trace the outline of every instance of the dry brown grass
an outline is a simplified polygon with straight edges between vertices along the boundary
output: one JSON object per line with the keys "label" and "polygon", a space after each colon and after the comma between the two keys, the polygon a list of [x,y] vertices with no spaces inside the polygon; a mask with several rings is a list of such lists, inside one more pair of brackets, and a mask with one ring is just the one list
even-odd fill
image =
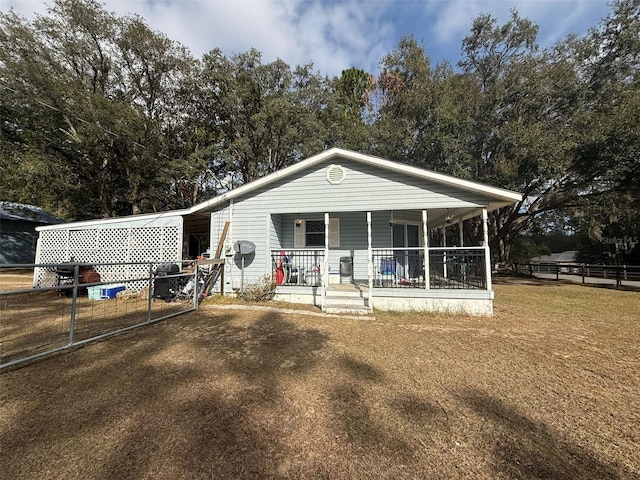
{"label": "dry brown grass", "polygon": [[2,269],[0,272],[0,291],[17,290],[31,288],[33,281],[33,275],[32,271],[12,269]]}
{"label": "dry brown grass", "polygon": [[406,478],[640,478],[638,447],[640,443],[640,357],[640,294],[545,282],[504,282],[496,286],[495,317],[485,318],[445,315],[376,313],[376,321],[352,320],[268,311],[226,310],[210,303],[198,311],[0,375],[0,470],[5,478],[109,479],[114,478],[183,479],[210,478],[329,478],[333,479]]}

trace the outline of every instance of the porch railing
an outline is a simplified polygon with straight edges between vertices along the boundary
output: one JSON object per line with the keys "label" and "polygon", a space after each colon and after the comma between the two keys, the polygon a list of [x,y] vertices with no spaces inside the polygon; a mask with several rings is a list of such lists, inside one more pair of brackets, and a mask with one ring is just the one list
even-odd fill
{"label": "porch railing", "polygon": [[487,289],[485,262],[485,252],[484,247],[429,247],[430,283],[431,288],[464,289]]}
{"label": "porch railing", "polygon": [[318,287],[322,286],[322,270],[324,261],[325,253],[324,249],[272,249],[271,253],[272,273],[278,285],[302,285]]}
{"label": "porch railing", "polygon": [[[429,247],[429,271],[428,280],[430,289],[487,289],[484,247]],[[424,248],[372,248],[372,278],[373,288],[426,288]],[[278,285],[289,286],[322,286],[322,272],[325,253],[324,249],[273,249],[271,253],[272,273]]]}
{"label": "porch railing", "polygon": [[[483,247],[429,247],[429,289],[486,289],[485,256]],[[418,248],[393,248],[389,249],[373,249],[373,286],[389,288],[426,288],[424,253],[424,249]]]}

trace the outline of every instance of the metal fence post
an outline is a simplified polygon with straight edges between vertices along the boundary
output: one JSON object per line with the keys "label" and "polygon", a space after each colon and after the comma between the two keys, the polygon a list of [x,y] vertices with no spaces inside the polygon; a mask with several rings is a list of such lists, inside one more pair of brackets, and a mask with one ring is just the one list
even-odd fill
{"label": "metal fence post", "polygon": [[151,262],[149,265],[149,269],[148,292],[148,297],[147,318],[147,322],[151,322],[152,301],[153,295],[153,265]]}
{"label": "metal fence post", "polygon": [[69,330],[69,345],[73,345],[74,341],[75,328],[76,318],[77,304],[78,290],[79,268],[79,264],[75,264],[74,269],[72,297]]}
{"label": "metal fence post", "polygon": [[581,267],[582,284],[585,284],[585,267],[583,263],[581,266]]}
{"label": "metal fence post", "polygon": [[194,291],[193,300],[193,308],[194,310],[198,308],[199,301],[200,295],[200,286],[198,281],[199,277],[198,273],[199,271],[199,266],[197,262],[195,262],[194,267],[192,280],[193,282],[193,293]]}

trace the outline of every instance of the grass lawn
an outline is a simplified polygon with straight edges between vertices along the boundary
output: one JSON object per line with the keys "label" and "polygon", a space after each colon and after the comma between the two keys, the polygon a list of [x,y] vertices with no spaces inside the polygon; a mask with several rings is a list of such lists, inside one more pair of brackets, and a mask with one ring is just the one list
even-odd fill
{"label": "grass lawn", "polygon": [[331,479],[520,478],[529,479],[640,478],[640,293],[522,279],[497,279],[494,318],[442,315],[377,313],[374,321],[312,316],[301,310],[295,313],[258,310],[234,310],[207,302],[196,313],[184,315],[0,374],[0,477],[10,479],[77,479],[322,478]]}

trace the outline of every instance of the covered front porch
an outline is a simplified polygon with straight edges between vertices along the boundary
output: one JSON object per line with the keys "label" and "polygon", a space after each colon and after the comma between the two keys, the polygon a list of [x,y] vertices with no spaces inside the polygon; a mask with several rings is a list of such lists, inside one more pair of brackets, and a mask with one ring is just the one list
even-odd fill
{"label": "covered front porch", "polygon": [[[491,314],[493,294],[491,284],[487,226],[487,209],[441,209],[419,210],[290,214],[272,214],[270,220],[270,273],[277,282],[276,299],[298,303],[313,303],[326,310],[333,296],[349,291],[353,297],[361,297],[364,309],[421,310],[439,310],[458,311],[475,314]],[[474,241],[465,231],[466,221],[481,225],[479,239]]]}

